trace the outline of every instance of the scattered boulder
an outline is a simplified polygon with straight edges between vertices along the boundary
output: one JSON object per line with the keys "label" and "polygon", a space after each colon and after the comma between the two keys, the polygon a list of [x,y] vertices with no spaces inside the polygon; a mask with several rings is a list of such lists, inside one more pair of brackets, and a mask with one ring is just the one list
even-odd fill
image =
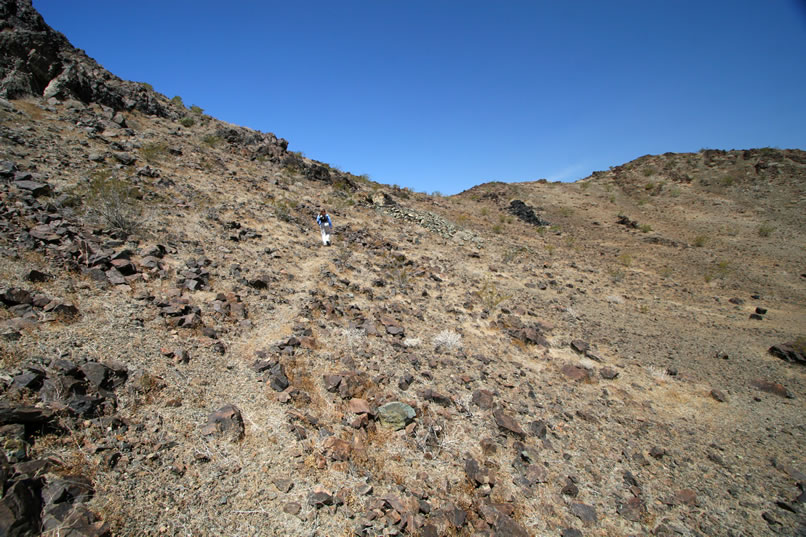
{"label": "scattered boulder", "polygon": [[788,362],[802,365],[806,365],[806,338],[799,338],[798,340],[791,342],[774,345],[769,348],[768,352],[772,355]]}
{"label": "scattered boulder", "polygon": [[782,384],[761,379],[757,379],[751,382],[751,385],[761,391],[773,394],[782,397],[791,399],[794,398],[794,394],[785,387]]}
{"label": "scattered boulder", "polygon": [[514,418],[507,414],[502,409],[493,410],[493,417],[499,429],[513,434],[522,439],[526,438],[526,433],[517,422]]}
{"label": "scattered boulder", "polygon": [[377,409],[377,414],[378,420],[383,426],[392,428],[394,430],[398,430],[402,429],[415,418],[416,412],[412,407],[404,403],[398,401],[394,401],[383,405]]}
{"label": "scattered boulder", "polygon": [[572,503],[569,508],[572,514],[587,524],[592,524],[597,522],[598,518],[596,510],[593,506],[581,503]]}
{"label": "scattered boulder", "polygon": [[230,404],[219,409],[209,415],[207,423],[202,430],[202,435],[209,435],[224,436],[229,438],[234,441],[242,439],[245,433],[245,429],[243,419],[240,410],[235,406]]}
{"label": "scattered boulder", "polygon": [[579,382],[590,382],[591,378],[590,371],[582,367],[571,364],[565,364],[561,369],[561,373],[565,376],[572,380]]}

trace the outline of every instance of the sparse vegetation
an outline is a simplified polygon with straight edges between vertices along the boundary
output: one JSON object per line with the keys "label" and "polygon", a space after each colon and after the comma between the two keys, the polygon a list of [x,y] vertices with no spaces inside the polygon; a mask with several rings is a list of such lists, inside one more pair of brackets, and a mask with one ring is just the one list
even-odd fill
{"label": "sparse vegetation", "polygon": [[716,279],[724,279],[732,272],[733,268],[731,263],[726,260],[720,260],[715,263],[706,271],[705,278],[705,282],[710,282]]}
{"label": "sparse vegetation", "polygon": [[167,145],[163,142],[151,142],[143,145],[140,149],[140,155],[149,163],[153,164],[158,162],[167,155],[168,151]]}
{"label": "sparse vegetation", "polygon": [[[802,151],[777,152],[761,167],[759,152],[648,156],[579,184],[490,184],[441,199],[360,179],[330,166],[330,181],[315,181],[299,171],[326,165],[287,154],[269,135],[221,123],[196,108],[167,107],[172,120],[134,108],[123,113],[135,137],[113,126],[108,107],[35,97],[41,119],[0,102],[0,177],[0,362],[3,368],[4,403],[54,411],[53,427],[4,427],[8,491],[30,483],[37,514],[67,515],[74,498],[54,506],[48,499],[66,473],[81,474],[96,492],[88,505],[116,535],[468,535],[472,534],[555,535],[574,528],[604,536],[631,533],[735,535],[796,534],[799,514],[774,507],[775,499],[792,500],[785,471],[770,479],[737,479],[735,469],[777,457],[788,465],[798,463],[789,425],[802,423],[802,406],[773,393],[757,393],[752,381],[762,376],[798,393],[798,377],[770,373],[799,367],[762,356],[768,345],[790,343],[805,351],[804,310],[800,199]],[[236,439],[202,432],[212,411],[231,404],[243,415],[244,435]],[[516,197],[555,217],[563,226],[531,227],[509,215],[505,205]],[[142,223],[134,237],[119,231],[95,207],[112,199]],[[323,248],[313,217],[321,204],[334,216],[337,241]],[[380,407],[397,401],[407,418],[397,427],[381,420]],[[120,370],[122,384],[104,394],[97,383],[110,372],[92,359]],[[664,233],[647,237],[648,226],[613,219],[622,209]],[[394,195],[395,207],[364,202],[376,189]],[[109,126],[108,134],[75,128],[78,121]],[[759,223],[778,226],[769,240],[758,237]],[[205,133],[226,133],[224,142],[212,138],[213,151],[201,141]],[[641,492],[624,484],[627,469],[636,474]],[[683,179],[688,174],[707,177],[709,189]],[[634,203],[643,195],[657,206],[639,211]],[[676,183],[685,191],[685,203],[672,201]],[[770,308],[759,320],[747,318],[755,308]],[[81,406],[96,400],[102,405],[83,415]],[[737,179],[730,189],[719,186],[726,174]],[[31,480],[21,471],[47,467]],[[69,490],[80,490],[83,479],[70,480]],[[758,514],[764,509],[776,518],[774,525]],[[704,273],[721,288],[707,289]],[[650,163],[660,174],[643,177]],[[142,98],[143,88],[124,84]]]}
{"label": "sparse vegetation", "polygon": [[758,227],[757,232],[759,236],[765,238],[770,236],[774,232],[776,228],[774,226],[767,224],[763,224]]}
{"label": "sparse vegetation", "polygon": [[433,343],[436,348],[443,348],[450,351],[457,350],[462,347],[462,339],[461,335],[451,330],[443,330],[436,335],[433,339]]}
{"label": "sparse vegetation", "polygon": [[483,283],[482,287],[473,293],[479,300],[484,310],[488,312],[491,312],[504,301],[508,300],[511,296],[502,292],[496,284],[496,283],[490,280],[488,280]]}
{"label": "sparse vegetation", "polygon": [[643,224],[639,225],[639,230],[643,233],[647,233],[651,231],[652,231],[652,229],[651,225],[644,223],[646,224]]}
{"label": "sparse vegetation", "polygon": [[136,189],[125,181],[113,177],[111,171],[103,170],[92,174],[85,196],[87,216],[126,236],[136,233],[141,230],[143,222],[141,217],[142,213],[142,208],[137,199]]}
{"label": "sparse vegetation", "polygon": [[184,105],[182,97],[178,95],[176,95],[171,99],[171,103],[175,105],[184,107]]}
{"label": "sparse vegetation", "polygon": [[212,148],[218,146],[223,140],[221,137],[213,134],[208,134],[203,136],[201,141]]}
{"label": "sparse vegetation", "polygon": [[189,116],[185,116],[179,120],[179,123],[183,126],[187,128],[189,128],[195,125],[195,120],[194,118]]}
{"label": "sparse vegetation", "polygon": [[607,271],[613,283],[618,283],[624,280],[626,274],[624,270],[618,268],[614,268]]}
{"label": "sparse vegetation", "polygon": [[623,253],[618,256],[618,261],[621,265],[625,267],[629,267],[631,266],[633,262],[633,258],[630,254],[626,253]]}

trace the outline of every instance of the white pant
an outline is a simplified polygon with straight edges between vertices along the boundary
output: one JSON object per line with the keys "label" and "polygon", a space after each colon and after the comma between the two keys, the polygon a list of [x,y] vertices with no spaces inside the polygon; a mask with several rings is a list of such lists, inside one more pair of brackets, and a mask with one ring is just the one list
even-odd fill
{"label": "white pant", "polygon": [[326,224],[320,225],[320,227],[322,238],[323,245],[329,245],[331,240],[332,226]]}

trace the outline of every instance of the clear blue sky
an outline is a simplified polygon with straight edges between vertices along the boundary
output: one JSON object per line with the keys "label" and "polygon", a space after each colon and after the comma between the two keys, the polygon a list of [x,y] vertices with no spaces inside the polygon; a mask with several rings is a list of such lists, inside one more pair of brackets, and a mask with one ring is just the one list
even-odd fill
{"label": "clear blue sky", "polygon": [[198,105],[215,118],[286,137],[292,149],[356,174],[368,174],[379,182],[450,195],[485,181],[575,180],[645,154],[756,147],[806,148],[806,7],[804,0],[535,0],[529,1],[351,0],[305,1],[217,0],[33,0],[44,20],[118,77],[149,83],[168,97],[181,96],[186,105]]}

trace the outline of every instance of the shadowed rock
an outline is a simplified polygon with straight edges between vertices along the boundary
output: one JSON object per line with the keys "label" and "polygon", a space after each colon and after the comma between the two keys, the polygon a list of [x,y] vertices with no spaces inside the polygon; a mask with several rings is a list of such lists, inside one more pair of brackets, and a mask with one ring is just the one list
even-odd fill
{"label": "shadowed rock", "polygon": [[227,405],[210,414],[207,423],[202,430],[202,434],[209,435],[224,436],[236,441],[242,439],[245,433],[244,422],[240,411],[235,405]]}

